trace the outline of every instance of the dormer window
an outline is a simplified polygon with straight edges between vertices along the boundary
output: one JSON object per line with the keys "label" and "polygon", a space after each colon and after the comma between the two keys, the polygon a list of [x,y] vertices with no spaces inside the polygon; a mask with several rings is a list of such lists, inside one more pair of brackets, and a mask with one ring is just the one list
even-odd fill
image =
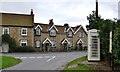
{"label": "dormer window", "polygon": [[84,33],[83,32],[79,32],[79,37],[84,37]]}
{"label": "dormer window", "polygon": [[36,31],[36,35],[41,35],[41,31],[40,28],[37,28]]}
{"label": "dormer window", "polygon": [[56,31],[57,30],[54,29],[50,30],[50,36],[56,36]]}
{"label": "dormer window", "polygon": [[35,28],[35,35],[41,35],[42,27],[38,24]]}
{"label": "dormer window", "polygon": [[55,37],[58,31],[58,30],[55,25],[52,25],[48,30],[50,34],[50,36],[51,36]]}
{"label": "dormer window", "polygon": [[73,37],[73,33],[74,33],[73,29],[70,27],[69,27],[66,32],[67,32],[67,36],[69,37]]}
{"label": "dormer window", "polygon": [[72,37],[73,35],[72,31],[70,31],[72,30],[68,31],[68,37]]}

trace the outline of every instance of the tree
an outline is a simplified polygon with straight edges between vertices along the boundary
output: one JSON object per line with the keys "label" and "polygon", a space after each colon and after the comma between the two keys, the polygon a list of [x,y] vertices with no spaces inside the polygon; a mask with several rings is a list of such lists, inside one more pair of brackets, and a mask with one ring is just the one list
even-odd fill
{"label": "tree", "polygon": [[96,12],[94,11],[93,10],[91,14],[88,15],[90,16],[87,16],[87,20],[89,21],[89,25],[86,25],[87,30],[94,29],[98,29],[99,31],[99,24],[98,23],[102,20],[100,16],[100,14],[97,18],[96,16]]}
{"label": "tree", "polygon": [[113,22],[115,21],[108,19],[102,21],[98,24],[100,24],[99,27],[100,33],[99,31],[100,41],[100,46],[101,50],[100,48],[101,52],[101,58],[103,58],[107,57],[107,56],[109,52],[109,36],[110,30],[111,32],[114,28],[115,27]]}
{"label": "tree", "polygon": [[109,35],[110,31],[114,30],[116,26],[116,22],[112,20],[108,19],[106,19],[106,20],[101,18],[100,15],[97,17],[96,16],[96,12],[94,11],[93,10],[91,14],[88,15],[90,16],[87,16],[87,20],[89,21],[89,25],[86,26],[87,30],[94,29],[98,29],[99,30],[100,44],[100,48],[101,52],[100,50],[101,54],[101,58],[104,59],[106,56],[107,58],[107,56],[109,52]]}

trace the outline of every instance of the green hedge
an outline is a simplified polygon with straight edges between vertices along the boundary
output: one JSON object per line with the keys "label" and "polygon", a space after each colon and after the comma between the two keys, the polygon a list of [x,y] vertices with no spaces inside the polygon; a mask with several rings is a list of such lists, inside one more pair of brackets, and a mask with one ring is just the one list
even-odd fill
{"label": "green hedge", "polygon": [[112,53],[114,57],[115,63],[120,65],[120,28],[116,28],[114,32],[113,47],[113,53]]}
{"label": "green hedge", "polygon": [[34,47],[28,46],[19,46],[15,48],[14,51],[17,52],[34,52],[36,51],[32,48]]}

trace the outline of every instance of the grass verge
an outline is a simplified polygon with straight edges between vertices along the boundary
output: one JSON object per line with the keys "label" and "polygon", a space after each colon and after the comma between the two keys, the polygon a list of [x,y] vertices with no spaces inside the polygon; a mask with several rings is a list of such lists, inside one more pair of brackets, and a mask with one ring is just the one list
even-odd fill
{"label": "grass verge", "polygon": [[67,63],[66,65],[69,66],[74,64],[78,64],[76,63],[81,62],[87,60],[87,57],[85,56],[78,58],[72,61]]}
{"label": "grass verge", "polygon": [[76,66],[78,67],[69,68],[63,69],[66,70],[92,70],[92,68],[91,67],[87,65],[82,64],[80,65]]}
{"label": "grass verge", "polygon": [[[90,66],[82,64],[79,65],[75,67],[67,68],[66,68],[61,71],[62,72],[79,72],[81,69],[81,71],[84,70],[88,72],[92,72],[92,70],[95,70]],[[87,60],[87,57],[85,56],[78,58],[72,61],[67,63],[66,66],[68,66],[66,67],[71,66],[75,64],[79,64],[77,63]]]}
{"label": "grass verge", "polygon": [[13,66],[21,62],[21,60],[20,59],[12,58],[14,57],[4,56],[0,56],[0,69],[2,69]]}

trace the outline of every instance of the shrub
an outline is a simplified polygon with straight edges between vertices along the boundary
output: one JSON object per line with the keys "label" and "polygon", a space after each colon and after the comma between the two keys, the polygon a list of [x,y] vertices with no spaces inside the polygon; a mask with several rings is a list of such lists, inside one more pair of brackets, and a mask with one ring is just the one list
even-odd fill
{"label": "shrub", "polygon": [[28,46],[19,46],[14,49],[16,53],[17,52],[34,52],[36,51],[32,48],[34,47]]}
{"label": "shrub", "polygon": [[120,64],[120,28],[116,28],[115,32],[114,33],[113,46],[113,53],[114,59],[116,64]]}
{"label": "shrub", "polygon": [[9,52],[14,52],[15,47],[16,49],[16,44],[14,39],[12,38],[7,34],[3,34],[2,37],[2,42],[5,42],[9,44]]}

